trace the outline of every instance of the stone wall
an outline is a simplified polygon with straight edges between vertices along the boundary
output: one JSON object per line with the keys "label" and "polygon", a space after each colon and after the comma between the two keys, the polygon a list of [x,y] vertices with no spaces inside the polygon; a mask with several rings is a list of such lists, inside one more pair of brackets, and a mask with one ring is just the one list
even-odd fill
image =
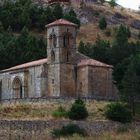
{"label": "stone wall", "polygon": [[[77,94],[83,96],[88,96],[88,83],[89,85],[88,80],[88,66],[83,66],[85,67],[78,67],[77,70]],[[92,78],[92,75],[91,76]]]}
{"label": "stone wall", "polygon": [[[48,97],[32,98],[16,99],[9,99],[1,100],[1,102],[0,103],[5,104],[13,104],[14,102],[14,104],[18,103],[16,104],[21,103],[32,103],[30,104],[37,103],[46,103],[50,104],[51,102],[51,104],[55,103],[53,104],[58,103],[62,104],[73,103],[78,97],[78,96],[76,97]],[[96,101],[103,101],[101,100],[106,101],[104,100],[109,101],[115,101],[119,99],[117,98],[112,97],[114,96],[110,97],[94,96],[86,97],[82,96],[84,97],[80,97],[84,102],[88,102],[92,103]]]}
{"label": "stone wall", "polygon": [[36,98],[38,97],[47,96],[47,72],[46,74],[44,73],[48,71],[47,70],[47,66],[43,65],[39,65],[39,66],[30,67],[23,69],[18,70],[10,71],[4,73],[0,73],[0,80],[2,84],[1,89],[2,87],[1,92],[2,100],[9,99],[18,98],[20,97],[15,96],[14,93],[14,87],[13,85],[14,81],[16,78],[20,80],[22,87],[22,94],[23,94],[22,98],[28,98],[26,97],[32,98],[32,97]]}
{"label": "stone wall", "polygon": [[107,67],[103,67],[89,66],[88,69],[88,92],[89,96],[95,95],[107,97],[112,96],[116,97],[117,95],[117,90],[115,89],[115,85],[113,85],[112,76],[112,68]]}
{"label": "stone wall", "polygon": [[[51,136],[50,135],[52,130],[56,128],[60,128],[68,124],[75,124],[82,128],[86,130],[89,136],[91,136],[97,134],[102,134],[103,132],[115,130],[119,128],[124,126],[124,125],[119,123],[107,121],[98,121],[94,122],[82,121],[70,121],[66,120],[58,121],[53,120],[47,121],[39,121],[41,120],[31,121],[13,120],[12,121],[6,120],[0,120],[0,132],[4,132],[2,133],[0,133],[0,138],[4,137],[3,138],[2,140],[11,140],[15,140],[15,138],[13,139],[12,138],[14,134],[15,133],[16,133],[16,139],[18,136],[18,140],[32,140],[34,134],[36,137],[35,136],[33,140],[38,140],[35,138],[39,138],[39,139],[45,135]],[[129,128],[134,129],[140,129],[140,123],[132,123],[134,124],[129,124]],[[4,138],[6,138],[7,136],[7,139]],[[43,138],[42,140],[44,140]]]}

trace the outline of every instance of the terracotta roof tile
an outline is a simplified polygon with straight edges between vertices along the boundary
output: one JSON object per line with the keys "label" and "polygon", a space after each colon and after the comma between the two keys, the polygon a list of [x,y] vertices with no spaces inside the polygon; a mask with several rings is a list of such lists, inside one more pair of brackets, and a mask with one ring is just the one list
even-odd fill
{"label": "terracotta roof tile", "polygon": [[50,26],[62,25],[66,25],[78,27],[78,25],[68,21],[64,19],[61,19],[57,20],[45,26],[47,28],[52,27]]}
{"label": "terracotta roof tile", "polygon": [[[104,67],[108,67],[112,68],[113,67],[112,65],[108,65],[99,61],[93,59],[89,59],[89,58],[79,53],[77,53],[77,57],[75,57],[74,61],[76,62],[78,67],[83,66],[87,66],[87,65],[91,66]],[[0,71],[0,73],[11,71],[22,69],[31,67],[41,65],[47,63],[47,58],[43,58],[45,59],[42,59],[26,63],[12,67],[4,70]]]}
{"label": "terracotta roof tile", "polygon": [[104,67],[108,67],[112,68],[113,66],[112,65],[108,65],[99,61],[92,59],[83,59],[85,60],[81,60],[78,64],[78,66],[88,66],[86,65],[93,66]]}
{"label": "terracotta roof tile", "polygon": [[19,65],[12,67],[11,68],[0,71],[1,72],[13,71],[14,70],[22,69],[35,66],[41,65],[47,63],[47,58],[43,58],[45,59],[42,59],[30,62]]}

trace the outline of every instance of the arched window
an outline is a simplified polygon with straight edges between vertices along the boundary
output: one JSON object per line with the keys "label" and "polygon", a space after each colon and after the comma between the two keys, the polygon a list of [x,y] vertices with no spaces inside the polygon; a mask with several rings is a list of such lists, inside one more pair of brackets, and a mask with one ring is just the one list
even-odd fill
{"label": "arched window", "polygon": [[49,38],[49,44],[51,48],[52,46],[53,38],[51,34]]}
{"label": "arched window", "polygon": [[57,38],[55,34],[54,33],[50,35],[49,39],[50,43],[49,43],[51,48],[54,47],[56,47],[57,43]]}
{"label": "arched window", "polygon": [[56,35],[54,33],[53,38],[53,47],[56,47],[57,41]]}
{"label": "arched window", "polygon": [[22,99],[23,97],[22,87],[22,83],[20,79],[17,77],[13,80],[13,92],[14,98],[18,98]]}
{"label": "arched window", "polygon": [[71,52],[67,51],[67,54],[66,59],[68,63],[70,58],[70,53]]}
{"label": "arched window", "polygon": [[55,62],[55,54],[53,50],[51,52],[51,62]]}
{"label": "arched window", "polygon": [[63,38],[63,45],[64,47],[68,47],[70,43],[70,35],[69,34],[65,34]]}

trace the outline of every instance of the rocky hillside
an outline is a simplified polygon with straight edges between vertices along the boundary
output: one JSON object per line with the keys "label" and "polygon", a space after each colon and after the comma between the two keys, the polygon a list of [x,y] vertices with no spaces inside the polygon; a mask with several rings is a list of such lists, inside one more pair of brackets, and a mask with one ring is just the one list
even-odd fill
{"label": "rocky hillside", "polygon": [[[82,40],[86,42],[93,42],[96,40],[97,36],[101,36],[100,37],[108,40],[112,40],[113,28],[118,26],[121,24],[125,24],[130,28],[131,32],[131,36],[130,41],[133,41],[138,40],[138,35],[140,28],[140,12],[135,10],[127,9],[124,8],[119,5],[118,4],[115,8],[111,8],[109,4],[107,3],[101,4],[97,2],[88,3],[88,2],[81,8],[79,3],[73,2],[72,1],[71,5],[64,6],[64,10],[67,11],[72,7],[73,7],[77,15],[81,22],[81,27],[79,31],[78,38],[78,43],[81,39]],[[103,31],[100,30],[98,26],[98,22],[100,18],[100,17],[105,16],[107,21],[107,29]],[[39,2],[37,3],[42,3],[44,4],[48,1],[46,0],[35,0]],[[111,35],[109,36],[106,35],[106,32],[111,32]]]}
{"label": "rocky hillside", "polygon": [[131,28],[130,29],[132,34],[132,36],[130,40],[137,40],[138,38],[138,33],[140,29],[140,15],[139,11],[129,10],[131,9],[126,9],[120,6],[116,6],[115,8],[111,8],[107,3],[103,5],[96,3],[95,3],[88,5],[87,3],[86,6],[82,8],[74,3],[73,6],[77,15],[80,20],[82,25],[79,33],[78,40],[82,40],[81,39],[88,42],[94,42],[98,35],[99,35],[104,38],[109,40],[113,38],[110,36],[106,36],[106,31],[101,31],[98,27],[98,22],[101,16],[105,16],[107,21],[107,30],[113,30],[111,29],[120,25],[120,24],[124,24]]}

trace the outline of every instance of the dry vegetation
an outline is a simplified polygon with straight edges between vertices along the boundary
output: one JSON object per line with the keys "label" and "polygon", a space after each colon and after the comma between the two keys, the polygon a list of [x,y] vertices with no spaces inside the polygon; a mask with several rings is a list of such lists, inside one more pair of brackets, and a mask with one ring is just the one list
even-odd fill
{"label": "dry vegetation", "polygon": [[[11,119],[32,120],[49,120],[49,119],[53,121],[55,118],[52,117],[52,112],[57,109],[60,105],[66,109],[67,111],[73,101],[65,102],[58,102],[51,101],[53,102],[43,101],[45,102],[29,103],[22,103],[8,104],[4,104],[0,105],[0,119],[8,119],[13,120]],[[64,138],[60,138],[60,140],[93,140],[94,137],[94,140],[140,140],[140,130],[135,130],[130,127],[131,126],[124,125],[126,126],[121,126],[118,129],[111,132],[106,132],[102,134],[83,138],[77,135],[72,136],[74,137]],[[5,130],[0,130],[0,140],[17,140],[15,139],[22,140],[53,140],[53,139],[50,134],[51,134],[50,130],[39,131],[33,132],[35,131],[30,132],[25,130],[26,131],[20,130],[7,130],[3,129]],[[103,120],[105,119],[104,115],[104,111],[105,107],[109,102],[101,101],[93,101],[91,102],[86,102],[86,106],[88,110],[89,114],[88,120],[91,121],[99,120]],[[139,105],[137,108],[137,112],[139,112],[140,114]]]}
{"label": "dry vegetation", "polygon": [[[26,103],[21,103],[5,104],[1,104],[0,107],[0,119],[21,119],[28,120],[32,119],[36,120],[40,119],[44,120],[48,119],[47,120],[57,119],[55,118],[53,118],[52,113],[61,106],[62,106],[67,112],[70,107],[73,101],[65,102],[63,103],[58,101],[56,102],[50,102],[44,101],[44,102]],[[97,101],[95,100],[91,102],[86,102],[86,106],[87,108],[89,113],[89,117],[86,119],[89,121],[102,120],[106,120],[105,115],[104,117],[105,107],[109,102],[105,101]],[[135,120],[139,121],[140,119],[140,104],[137,104],[136,107],[136,113]]]}
{"label": "dry vegetation", "polygon": [[91,137],[83,138],[82,138],[78,136],[73,136],[75,137],[68,139],[71,140],[86,140],[84,139],[89,140],[93,140],[94,137],[94,140],[140,140],[140,131],[138,130],[129,130],[126,132],[115,132],[115,131],[103,133],[102,135],[96,135]]}
{"label": "dry vegetation", "polygon": [[[73,135],[73,137],[63,138],[59,138],[59,140],[140,140],[140,130],[134,129],[136,130],[129,128],[126,127],[122,128],[121,127],[117,129],[119,130],[108,132],[106,132],[100,135],[96,135],[88,137],[81,137],[77,135]],[[51,136],[50,131],[46,130],[39,132],[41,131],[31,131],[33,132],[17,130],[13,131],[5,130],[0,130],[0,140],[54,140]]]}
{"label": "dry vegetation", "polygon": [[[111,7],[107,4],[102,5],[98,4],[88,5],[87,3],[87,7],[83,9],[83,15],[89,20],[87,24],[81,26],[78,36],[77,42],[78,44],[80,40],[83,40],[85,42],[91,42],[89,43],[95,42],[98,35],[102,38],[108,40],[112,41],[113,34],[110,35],[112,36],[107,37],[105,34],[106,30],[104,31],[100,30],[98,27],[98,21],[100,17],[100,16],[104,16],[109,19],[111,19],[116,13],[121,15],[125,19],[120,19],[121,23],[116,24],[110,23],[107,30],[111,30],[115,27],[119,26],[121,24],[125,24],[129,26],[131,30],[132,34],[132,37],[128,40],[131,41],[135,41],[136,39],[137,33],[138,35],[138,30],[133,28],[130,26],[132,21],[135,20],[139,20],[140,22],[140,13],[137,11],[132,10],[123,8],[118,6],[113,9],[114,8],[109,8]],[[79,6],[78,6],[75,4],[73,4],[73,8],[74,6],[76,11],[80,11],[79,13],[81,13],[81,11],[79,10]],[[81,15],[80,17],[82,17]]]}
{"label": "dry vegetation", "polygon": [[[42,103],[22,103],[10,104],[6,104],[0,105],[0,119],[34,119],[53,119],[52,114],[52,112],[58,108],[60,106],[64,107],[67,111],[70,108],[71,102],[65,104],[57,102],[53,102],[49,103],[46,102]],[[88,120],[101,120],[105,119],[103,113],[104,115],[104,108],[108,102],[99,101],[101,102],[99,102],[96,101],[92,102],[87,102],[86,104],[89,114]]]}

